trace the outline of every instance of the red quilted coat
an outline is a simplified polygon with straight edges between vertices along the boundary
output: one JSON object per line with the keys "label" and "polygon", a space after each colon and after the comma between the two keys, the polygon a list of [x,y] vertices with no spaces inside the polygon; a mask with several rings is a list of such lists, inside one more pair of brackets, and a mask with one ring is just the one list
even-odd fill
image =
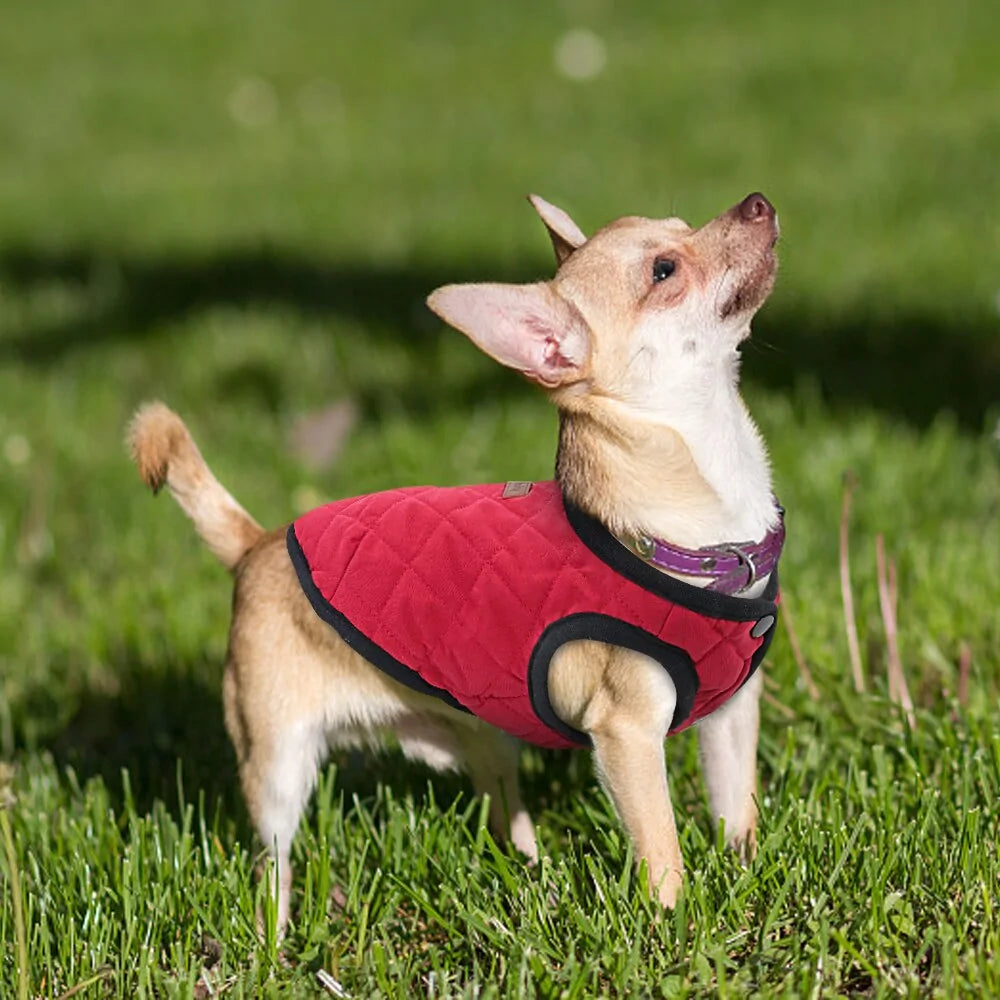
{"label": "red quilted coat", "polygon": [[566,641],[590,638],[637,650],[659,661],[673,680],[678,696],[671,732],[682,729],[718,708],[743,684],[764,657],[777,615],[777,576],[774,572],[762,599],[745,599],[696,588],[663,574],[620,544],[598,521],[564,501],[555,482],[443,488],[424,487],[400,489],[330,503],[300,517],[288,528],[287,545],[301,584],[315,611],[353,648],[400,683],[472,713],[519,738],[547,748],[589,745],[588,737],[559,720],[548,696],[548,671],[553,654]]}

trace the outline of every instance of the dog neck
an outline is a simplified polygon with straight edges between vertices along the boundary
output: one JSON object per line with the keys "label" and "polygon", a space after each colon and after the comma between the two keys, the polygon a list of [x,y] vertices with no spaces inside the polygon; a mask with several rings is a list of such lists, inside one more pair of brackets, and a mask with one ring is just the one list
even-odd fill
{"label": "dog neck", "polygon": [[561,421],[556,475],[566,498],[602,521],[614,533],[641,533],[690,548],[761,539],[778,521],[772,493],[769,464],[764,444],[740,397],[734,380],[723,379],[690,394],[669,409],[639,410],[620,401],[588,394],[559,401]]}

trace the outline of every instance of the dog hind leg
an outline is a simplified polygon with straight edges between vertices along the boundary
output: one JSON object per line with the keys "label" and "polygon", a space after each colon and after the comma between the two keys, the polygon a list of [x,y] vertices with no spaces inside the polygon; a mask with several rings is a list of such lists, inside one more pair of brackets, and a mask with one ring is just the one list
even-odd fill
{"label": "dog hind leg", "polygon": [[275,894],[278,936],[282,936],[289,917],[292,875],[290,848],[304,809],[315,785],[319,765],[325,755],[326,741],[321,727],[299,726],[284,728],[279,740],[259,739],[253,743],[250,754],[240,767],[242,784],[252,819],[258,834],[271,855],[270,877]]}
{"label": "dog hind leg", "polygon": [[520,744],[508,735],[486,724],[479,724],[472,726],[463,726],[458,734],[463,750],[463,761],[478,795],[489,796],[490,826],[496,836],[511,843],[533,863],[538,861],[538,851],[533,822],[521,799],[519,776]]}
{"label": "dog hind leg", "polygon": [[462,769],[469,775],[477,795],[489,797],[489,818],[491,830],[499,838],[510,842],[533,862],[537,860],[537,847],[532,819],[521,801],[518,770],[520,753],[519,744],[510,737],[488,725],[469,718],[451,720],[425,715],[410,715],[399,721],[394,727],[401,749],[408,758],[420,760],[437,770]]}

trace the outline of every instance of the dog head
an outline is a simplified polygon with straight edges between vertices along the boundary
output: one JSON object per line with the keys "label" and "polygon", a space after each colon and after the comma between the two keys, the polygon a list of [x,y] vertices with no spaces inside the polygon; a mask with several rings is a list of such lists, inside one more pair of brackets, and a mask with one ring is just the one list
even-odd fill
{"label": "dog head", "polygon": [[489,284],[447,285],[428,298],[428,306],[492,357],[554,391],[558,404],[571,408],[573,397],[604,398],[637,411],[661,412],[698,385],[718,378],[720,368],[735,375],[738,344],[749,334],[750,320],[772,290],[776,271],[777,215],[765,196],[755,193],[696,230],[677,218],[657,220],[629,216],[610,223],[588,239],[566,213],[535,196],[530,199],[549,231],[560,267],[552,281],[523,285]]}

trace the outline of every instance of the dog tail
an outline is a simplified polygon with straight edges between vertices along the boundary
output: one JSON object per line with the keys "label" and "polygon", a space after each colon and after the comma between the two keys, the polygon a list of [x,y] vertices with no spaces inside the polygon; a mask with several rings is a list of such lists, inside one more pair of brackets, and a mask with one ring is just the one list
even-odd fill
{"label": "dog tail", "polygon": [[127,431],[128,448],[142,478],[155,494],[165,483],[182,509],[193,522],[199,535],[213,553],[231,571],[264,534],[263,529],[214,477],[182,420],[161,402],[151,402],[141,406],[132,418]]}

